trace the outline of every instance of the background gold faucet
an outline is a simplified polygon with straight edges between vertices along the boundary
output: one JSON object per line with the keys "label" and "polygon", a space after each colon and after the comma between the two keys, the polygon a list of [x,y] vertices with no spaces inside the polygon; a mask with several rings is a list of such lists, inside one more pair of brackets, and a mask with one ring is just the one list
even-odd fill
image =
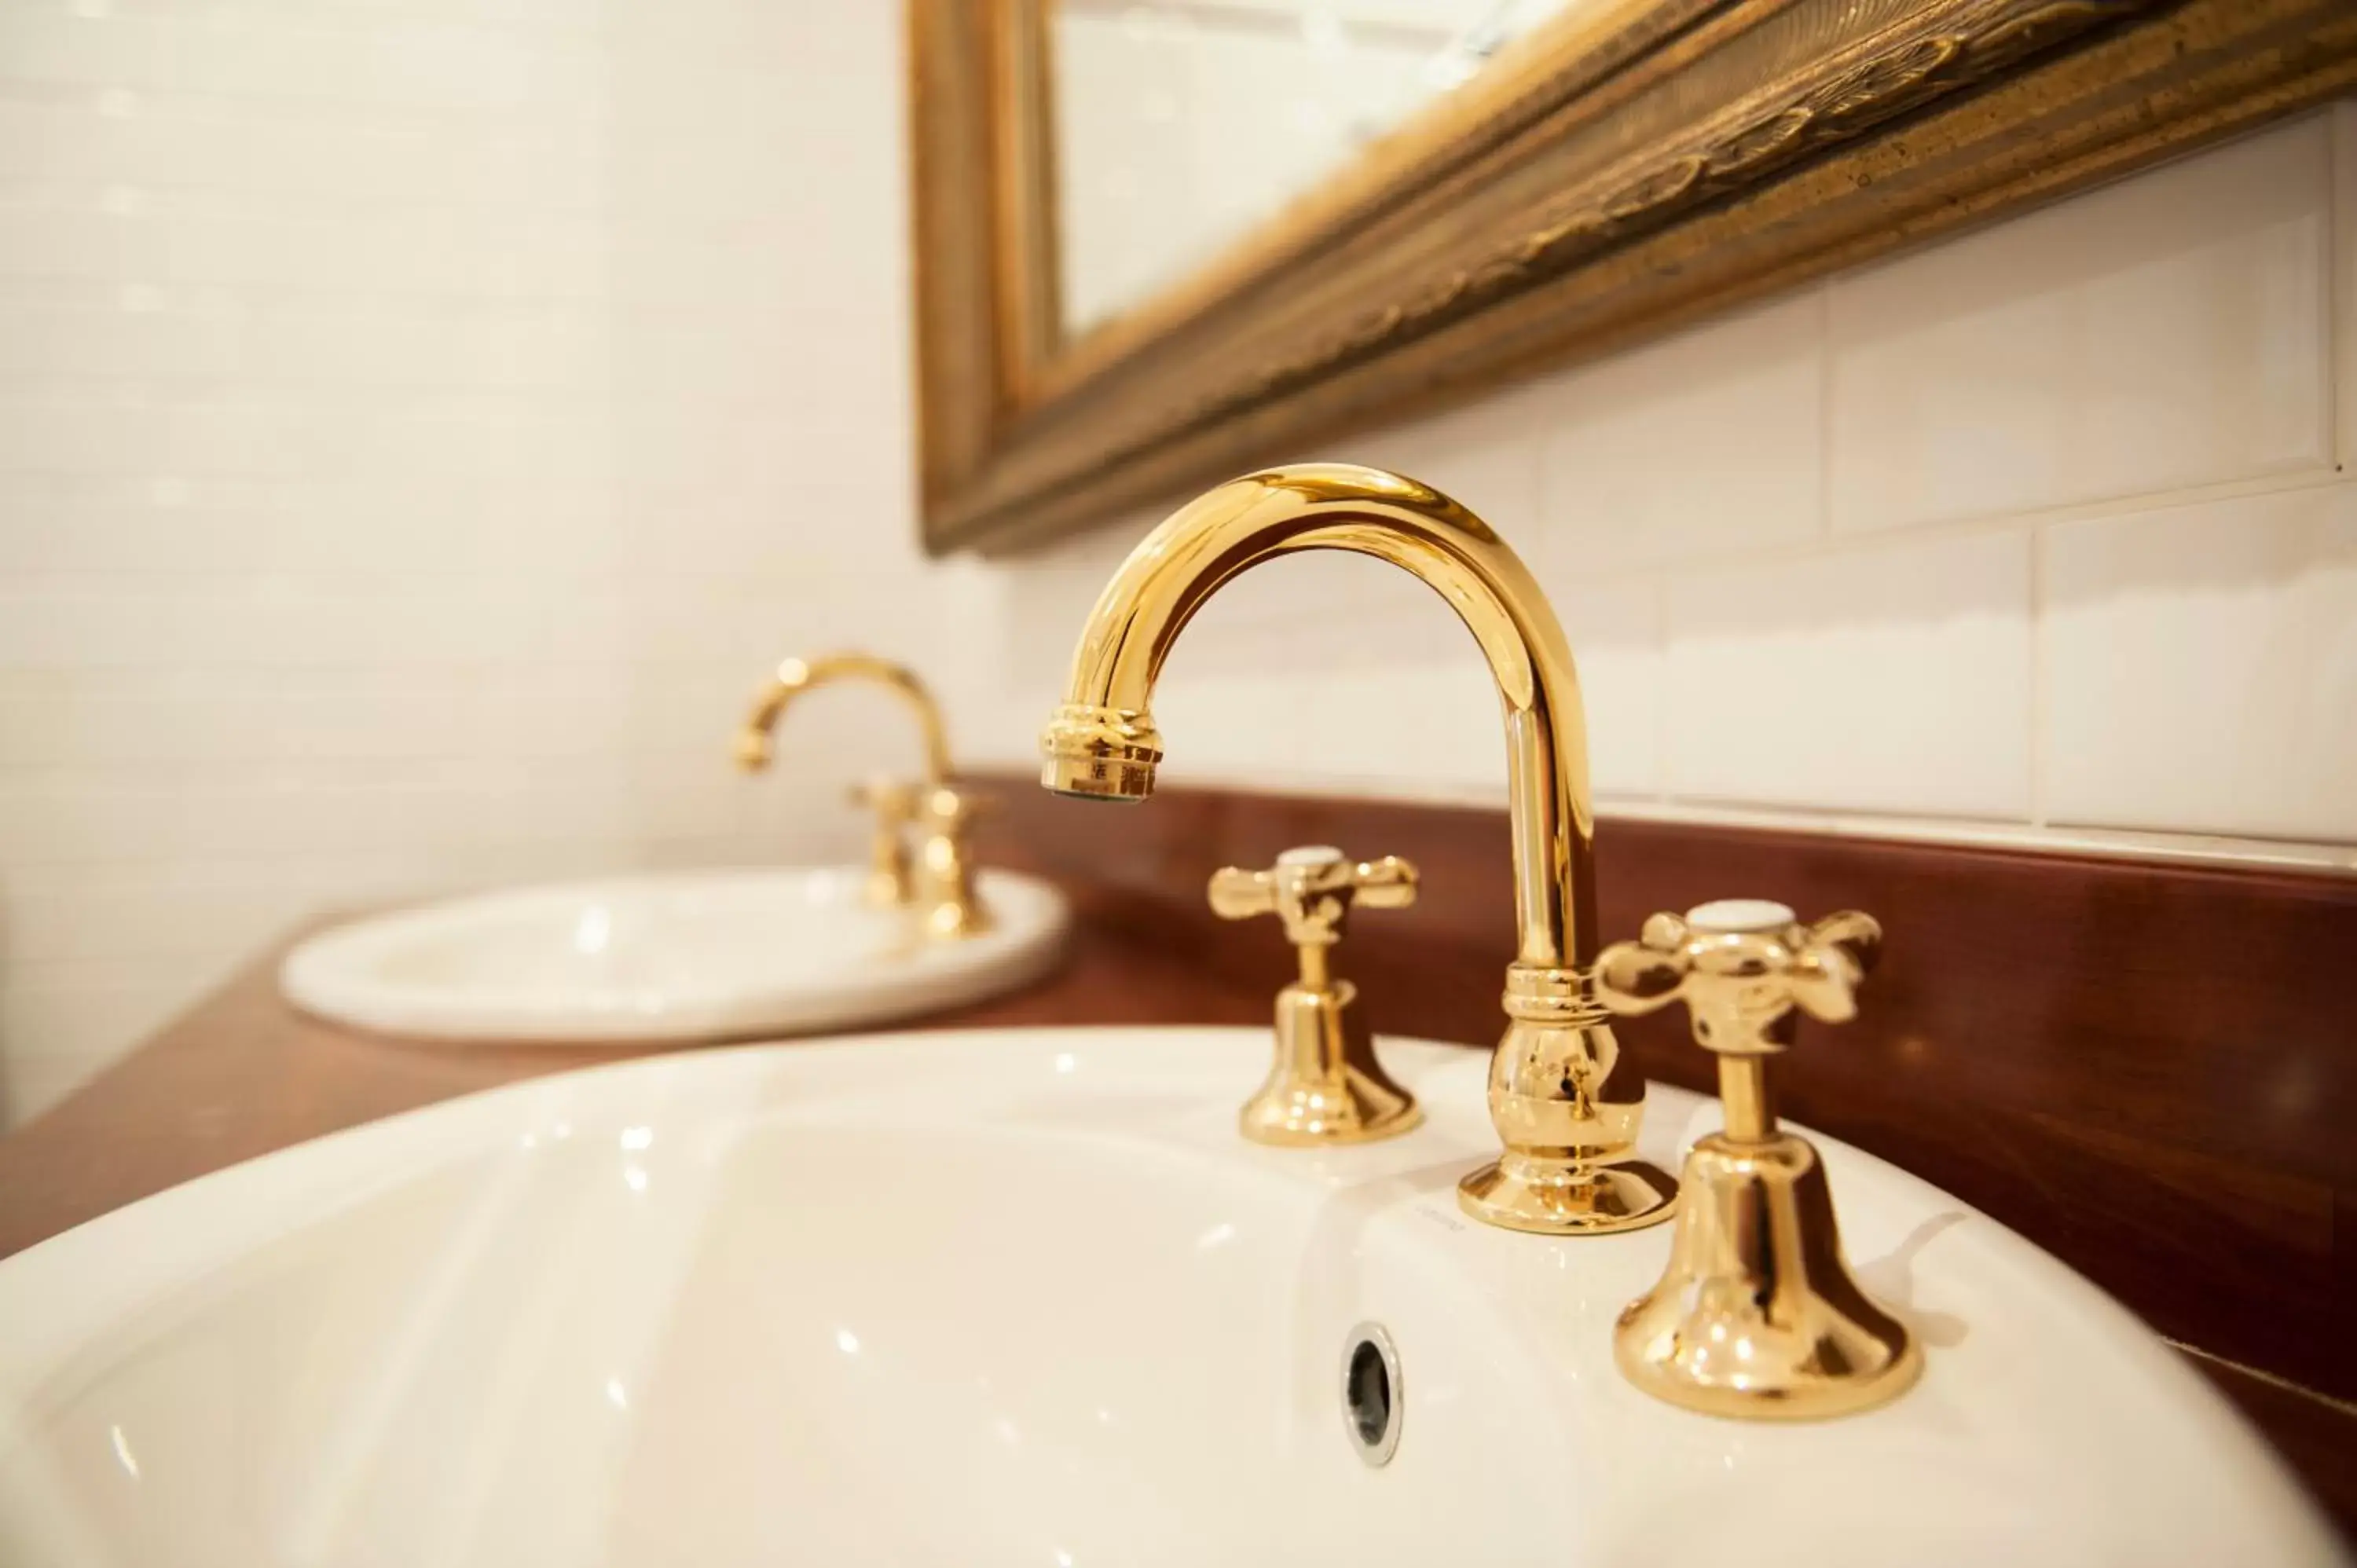
{"label": "background gold faucet", "polygon": [[1180,630],[1215,591],[1249,567],[1296,550],[1335,549],[1375,555],[1432,585],[1473,633],[1493,676],[1503,706],[1519,940],[1501,998],[1508,1023],[1493,1058],[1487,1098],[1504,1153],[1459,1184],[1461,1206],[1488,1223],[1547,1233],[1593,1233],[1625,1230],[1666,1219],[1675,1184],[1668,1175],[1632,1157],[1645,1095],[1642,1079],[1623,1070],[1606,1012],[1587,993],[1585,972],[1596,950],[1593,832],[1583,713],[1568,643],[1545,597],[1516,554],[1480,519],[1434,489],[1382,470],[1346,465],[1309,465],[1269,470],[1219,486],[1176,512],[1135,548],[1100,596],[1081,636],[1066,699],[1042,734],[1043,784],[1060,794],[1131,801],[1151,793],[1163,744],[1150,714],[1154,682]]}
{"label": "background gold faucet", "polygon": [[[927,934],[951,940],[988,929],[989,914],[976,895],[968,838],[971,822],[982,802],[952,784],[945,729],[938,703],[921,680],[906,666],[864,652],[842,651],[810,660],[787,658],[763,684],[736,739],[735,758],[747,772],[760,771],[773,760],[773,733],[788,708],[802,695],[824,684],[848,680],[876,682],[899,694],[919,721],[924,753],[924,779],[917,785],[883,778],[854,788],[853,799],[875,813],[865,895],[873,905],[915,908]],[[912,865],[906,843],[912,829],[920,845]]]}
{"label": "background gold faucet", "polygon": [[1240,1127],[1245,1137],[1265,1144],[1292,1145],[1368,1142],[1410,1131],[1423,1120],[1412,1094],[1383,1071],[1351,982],[1332,975],[1329,951],[1341,940],[1352,908],[1403,908],[1414,903],[1418,881],[1415,866],[1396,856],[1356,864],[1333,846],[1307,846],[1286,851],[1266,870],[1223,867],[1211,877],[1207,896],[1214,913],[1232,920],[1274,913],[1297,952],[1298,978],[1276,998],[1275,1055],[1268,1079],[1240,1112]]}

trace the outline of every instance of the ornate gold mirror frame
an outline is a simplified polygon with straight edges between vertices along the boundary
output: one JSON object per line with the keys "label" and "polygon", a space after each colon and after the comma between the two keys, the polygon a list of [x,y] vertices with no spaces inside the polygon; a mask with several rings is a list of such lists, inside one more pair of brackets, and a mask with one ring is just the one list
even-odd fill
{"label": "ornate gold mirror frame", "polygon": [[1059,340],[1046,0],[909,0],[920,469],[924,538],[930,551],[1014,549],[1049,540],[1377,422],[1578,360],[1931,236],[2051,198],[2357,87],[2357,5],[2349,0],[1628,0],[1523,40],[1509,59],[1383,142],[1358,166],[1178,287],[1071,344]]}

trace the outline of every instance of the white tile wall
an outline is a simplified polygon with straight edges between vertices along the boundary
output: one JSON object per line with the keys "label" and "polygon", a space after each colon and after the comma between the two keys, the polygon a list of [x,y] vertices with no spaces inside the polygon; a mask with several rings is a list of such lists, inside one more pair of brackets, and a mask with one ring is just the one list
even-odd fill
{"label": "white tile wall", "polygon": [[470,885],[629,867],[851,853],[860,828],[834,800],[841,780],[915,751],[893,714],[845,694],[797,713],[785,775],[739,781],[726,768],[726,736],[761,669],[788,649],[872,632],[877,605],[905,611],[888,640],[955,692],[996,691],[988,585],[963,572],[919,573],[911,537],[896,17],[888,6],[819,7],[717,0],[619,8],[587,0],[404,0],[336,8],[280,0],[196,8],[19,0],[0,6],[0,1080],[8,1118],[34,1112],[296,921],[319,911]]}
{"label": "white tile wall", "polygon": [[1898,544],[1673,576],[1667,592],[1664,781],[1667,792],[1688,799],[1924,813],[2026,818],[2029,811],[2030,560],[2027,536],[2008,531],[1901,542]]}
{"label": "white tile wall", "polygon": [[1663,728],[1668,707],[1668,646],[1664,638],[1661,585],[1643,578],[1595,581],[1556,573],[1544,585],[1573,644],[1589,735],[1592,788],[1606,800],[1650,797],[1663,789]]}
{"label": "white tile wall", "polygon": [[[2349,519],[2357,490],[2341,468],[2357,438],[2357,108],[2345,103],[1993,228],[1890,261],[1616,358],[1501,392],[1478,407],[1306,452],[1394,466],[1448,489],[1491,521],[1531,559],[1571,632],[1588,700],[1597,789],[1608,810],[2357,868],[2357,701]],[[1494,798],[1502,781],[1492,704],[1469,647],[1405,578],[1285,565],[1190,627],[1169,677],[1170,777]],[[1027,649],[992,744],[1010,762],[1028,757],[1028,726],[1058,687],[1070,631],[1145,517],[1039,560],[1001,568]]]}
{"label": "white tile wall", "polygon": [[2144,179],[2130,181],[1833,285],[1829,290],[1831,521],[1844,531],[1892,528],[1953,518],[2010,514],[2329,465],[2331,460],[2329,298],[2331,211],[2328,118],[2313,115]]}
{"label": "white tile wall", "polygon": [[2086,520],[2052,527],[2042,539],[2046,687],[2038,740],[2047,762],[2046,811],[2057,822],[2327,839],[2357,837],[2357,486],[2341,484]]}
{"label": "white tile wall", "polygon": [[2332,135],[2330,152],[2334,221],[2330,274],[2333,317],[2336,462],[2344,467],[2357,449],[2357,100],[2345,100],[2334,105],[2330,118]]}
{"label": "white tile wall", "polygon": [[[914,752],[885,711],[845,693],[796,714],[792,769],[748,784],[722,768],[725,736],[759,671],[783,650],[856,639],[914,660],[946,692],[968,757],[1022,764],[1090,602],[1146,517],[1017,563],[923,563],[914,547],[895,8],[715,0],[383,0],[362,8],[264,0],[199,9],[16,0],[0,6],[0,1058],[12,1116],[43,1106],[298,918],[431,889],[623,867],[849,853],[858,829],[833,799],[844,779]],[[1458,494],[1527,554],[1574,636],[1608,809],[2062,843],[2133,829],[2142,849],[2357,864],[2357,553],[2341,462],[2357,441],[2357,117],[2347,106],[1465,410],[1305,453],[1393,465]],[[1289,560],[1224,594],[1187,634],[1161,702],[1174,778],[1459,797],[1501,789],[1494,699],[1469,639],[1428,592],[1372,563]]]}
{"label": "white tile wall", "polygon": [[1747,553],[1814,538],[1824,517],[1826,346],[1824,298],[1813,292],[1573,373],[1543,391],[1550,407],[1540,443],[1548,565],[1558,581],[1627,566],[1690,562],[1727,550]]}

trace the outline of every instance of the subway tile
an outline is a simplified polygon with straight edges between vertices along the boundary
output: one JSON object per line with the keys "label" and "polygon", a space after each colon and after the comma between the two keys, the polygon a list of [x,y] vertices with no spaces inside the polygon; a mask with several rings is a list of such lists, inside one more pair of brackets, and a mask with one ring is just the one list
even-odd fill
{"label": "subway tile", "polygon": [[[195,95],[167,84],[162,91],[110,87],[76,94],[0,96],[0,181],[94,188],[113,185],[223,193],[267,201],[274,210],[351,212],[356,204],[458,205],[515,213],[591,210],[602,201],[607,155],[590,120],[438,122],[399,114]],[[773,177],[791,178],[791,160],[770,159]],[[740,164],[750,164],[757,151],[749,145],[739,151]]]}
{"label": "subway tile", "polygon": [[1495,691],[1477,660],[1328,671],[1308,675],[1282,671],[1189,677],[1176,670],[1157,692],[1156,717],[1168,743],[1164,774],[1174,784],[1265,785],[1308,780],[1326,787],[1394,789],[1419,784],[1450,789],[1503,787],[1504,763]]}
{"label": "subway tile", "polygon": [[0,986],[0,1056],[74,1057],[101,1066],[122,1047],[156,1027],[234,966],[241,955],[225,946],[210,950],[149,957],[38,963],[14,967],[6,983]]}
{"label": "subway tile", "polygon": [[20,1039],[40,1039],[60,1026],[83,1047],[36,1052],[31,1046],[13,1044],[8,1035],[5,1002],[0,1002],[0,1127],[12,1129],[54,1108],[145,1036],[144,1026],[168,1015],[157,994],[150,992],[126,999],[109,998],[96,1003],[77,996],[42,1009],[27,1007],[14,1010],[32,1021],[33,1027],[19,1026],[16,1032]]}
{"label": "subway tile", "polygon": [[2334,235],[2332,249],[2332,334],[2334,344],[2334,402],[2337,417],[2335,466],[2345,474],[2357,460],[2357,100],[2343,99],[2331,108]]}
{"label": "subway tile", "polygon": [[0,472],[96,476],[130,474],[203,479],[293,478],[330,453],[341,433],[327,410],[249,393],[164,395],[135,383],[116,384],[62,382],[56,391],[0,392]]}
{"label": "subway tile", "polygon": [[625,734],[619,719],[596,720],[599,706],[627,707],[637,689],[628,673],[609,677],[595,666],[488,677],[478,671],[357,667],[303,670],[286,666],[179,670],[132,664],[110,671],[81,665],[56,672],[52,681],[20,689],[0,686],[0,775],[205,765],[263,767],[298,759],[314,762],[390,761],[517,756],[588,757],[603,751],[684,751],[675,722]]}
{"label": "subway tile", "polygon": [[1436,488],[1477,514],[1530,562],[1535,562],[1543,528],[1536,436],[1543,406],[1529,387],[1495,392],[1473,405],[1333,443],[1333,458],[1388,469]]}
{"label": "subway tile", "polygon": [[325,903],[356,898],[358,892],[340,886],[325,898],[316,887],[274,875],[273,862],[249,863],[263,873],[232,881],[188,877],[181,865],[108,868],[74,867],[70,874],[38,879],[48,885],[27,886],[37,868],[18,868],[0,882],[0,917],[11,934],[9,963],[11,975],[37,974],[44,965],[78,961],[130,961],[198,954],[208,958],[253,952],[282,936]]}
{"label": "subway tile", "polygon": [[[1454,618],[1432,589],[1388,564],[1355,553],[1304,551],[1264,563],[1225,583],[1189,622],[1170,660],[1174,671],[1248,674],[1276,668],[1296,675],[1342,672],[1371,663],[1388,666],[1448,656],[1461,638]],[[1076,618],[1068,631],[1077,639],[1082,622]]]}
{"label": "subway tile", "polygon": [[[101,186],[0,188],[0,277],[102,279],[131,287],[222,287],[312,292],[325,287],[356,295],[539,301],[602,298],[617,240],[603,213],[416,204],[294,204],[210,189],[156,188],[116,180]],[[778,264],[770,246],[736,246],[731,260],[748,269]],[[714,245],[681,246],[683,271],[715,259]],[[683,286],[677,295],[693,303],[698,292]],[[448,156],[464,157],[464,144],[456,144]]]}
{"label": "subway tile", "polygon": [[2052,525],[2042,537],[2044,696],[2040,745],[2045,815],[2057,823],[2357,842],[2357,487],[2345,483]]}
{"label": "subway tile", "polygon": [[[1287,777],[1393,789],[1421,785],[1458,791],[1501,786],[1504,753],[1495,683],[1470,637],[1427,586],[1400,575],[1406,596],[1391,615],[1353,626],[1350,653],[1336,658],[1324,618],[1213,629],[1211,649],[1192,650],[1217,602],[1191,623],[1157,693],[1157,720],[1169,738],[1173,779],[1233,780]],[[1655,741],[1660,660],[1652,585],[1622,583],[1582,588],[1555,601],[1572,633],[1587,718],[1593,788],[1600,793],[1642,795],[1657,788]]]}
{"label": "subway tile", "polygon": [[171,69],[169,24],[147,16],[84,16],[62,5],[13,5],[0,7],[0,59],[8,81],[48,87],[142,85],[163,79]]}
{"label": "subway tile", "polygon": [[226,950],[209,953],[89,964],[16,966],[0,990],[0,1117],[12,1125],[38,1115],[167,1021],[237,961]]}
{"label": "subway tile", "polygon": [[1665,705],[1666,657],[1662,634],[1661,587],[1651,579],[1598,584],[1550,584],[1551,599],[1567,632],[1583,695],[1593,789],[1599,795],[1625,798],[1652,796],[1662,789],[1660,737]]}
{"label": "subway tile", "polygon": [[35,1053],[29,1047],[13,1047],[5,1036],[0,1036],[0,1127],[15,1127],[49,1110],[100,1070],[112,1054],[124,1048],[138,1036],[126,1031],[125,1024],[82,1004],[76,1004],[76,1019],[88,1021],[80,1033],[91,1042],[87,1053],[61,1052]]}
{"label": "subway tile", "polygon": [[[646,865],[856,857],[865,828],[840,790],[860,770],[914,763],[915,739],[856,693],[797,716],[797,767],[754,781],[734,777],[720,747],[759,671],[790,647],[875,639],[935,674],[961,708],[1005,714],[1011,596],[995,573],[931,574],[914,542],[903,268],[877,265],[902,223],[892,107],[864,87],[780,96],[766,66],[734,59],[721,34],[803,28],[821,45],[888,62],[898,38],[883,13],[771,14],[743,6],[623,18],[570,0],[408,0],[356,12],[258,0],[217,16],[126,5],[96,18],[43,4],[1,8],[0,311],[0,1060],[25,1106],[50,1099],[197,983],[161,970],[225,943],[244,954],[303,911],[451,888]],[[801,165],[773,148],[822,127],[844,156]]]}
{"label": "subway tile", "polygon": [[2327,119],[2313,115],[1831,285],[1830,501],[1834,527],[1857,532],[2051,508],[2330,465],[2326,258],[2330,241]]}
{"label": "subway tile", "polygon": [[1580,368],[1544,388],[1541,478],[1549,580],[1562,583],[1579,574],[1668,564],[1700,564],[1720,554],[1760,551],[1813,538],[1823,528],[1824,304],[1813,290],[1771,306],[1685,332],[1669,341]]}
{"label": "subway tile", "polygon": [[[1245,674],[1271,668],[1342,677],[1371,665],[1384,670],[1479,659],[1462,626],[1431,587],[1394,566],[1356,553],[1318,550],[1289,554],[1254,568],[1223,586],[1191,623],[1172,664],[1178,673]],[[1333,460],[1389,470],[1431,486],[1477,513],[1531,561],[1537,544],[1536,457],[1525,401],[1509,393],[1477,407],[1351,437],[1298,460]],[[1083,612],[1120,559],[1112,556],[1079,608]],[[1067,633],[1076,637],[1081,622],[1076,614]]]}
{"label": "subway tile", "polygon": [[1025,557],[1021,568],[1006,575],[1007,607],[1004,659],[1019,690],[1046,694],[1051,703],[1060,697],[1069,677],[1072,656],[1087,616],[1103,588],[1134,547],[1163,519],[1159,508],[1119,519]]}
{"label": "subway tile", "polygon": [[105,285],[70,282],[59,285],[21,286],[0,293],[0,380],[24,384],[109,378],[145,381],[223,379],[236,372],[240,362],[236,335],[221,320],[193,311],[155,308],[163,302],[137,295],[126,303],[123,290]]}
{"label": "subway tile", "polygon": [[2014,819],[2030,811],[2030,553],[2026,532],[2006,532],[1888,544],[1746,569],[1671,576],[1664,604],[1667,654],[1663,768],[1668,793],[1690,800]]}
{"label": "subway tile", "polygon": [[595,660],[629,643],[619,630],[638,606],[619,589],[534,596],[509,582],[462,576],[438,583],[412,579],[390,585],[323,584],[290,578],[106,581],[69,577],[0,583],[0,670],[121,669],[182,665],[316,669],[371,665],[398,669],[475,665],[504,660]]}

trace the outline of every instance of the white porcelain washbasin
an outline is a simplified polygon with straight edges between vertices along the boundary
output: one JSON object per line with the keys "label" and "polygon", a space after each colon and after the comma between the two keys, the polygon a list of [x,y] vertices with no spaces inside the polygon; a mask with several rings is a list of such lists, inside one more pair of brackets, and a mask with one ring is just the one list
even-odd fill
{"label": "white porcelain washbasin", "polygon": [[[1391,1042],[1385,1058],[1430,1110],[1427,1125],[1394,1142],[1328,1152],[1262,1148],[1235,1135],[1235,1103],[1266,1063],[1258,1030],[996,1031],[689,1053],[540,1079],[361,1128],[193,1181],[0,1262],[0,1562],[68,1565],[951,1563],[974,1564],[1896,1563],[2329,1563],[2338,1551],[2309,1506],[2223,1402],[2120,1307],[2004,1228],[1873,1157],[1821,1139],[1860,1277],[1929,1342],[1923,1381],[1891,1407],[1843,1421],[1784,1426],[1713,1420],[1652,1401],[1612,1369],[1611,1320],[1657,1273],[1670,1230],[1562,1241],[1486,1230],[1458,1216],[1453,1182],[1490,1148],[1479,1053]],[[1340,1362],[1353,1328],[1383,1326],[1400,1359],[1397,1450],[1371,1468],[1345,1429]],[[1664,1163],[1716,1114],[1708,1101],[1657,1087],[1644,1153]]]}
{"label": "white porcelain washbasin", "polygon": [[996,922],[991,930],[956,941],[926,940],[908,911],[874,908],[862,901],[863,872],[849,867],[702,872],[525,888],[432,904],[339,927],[298,945],[281,967],[281,989],[297,1006],[339,1022],[414,1036],[585,1043],[741,1038],[875,1024],[977,1000],[1028,983],[1053,964],[1066,930],[1067,908],[1060,892],[1038,879],[998,870],[979,873],[978,894]]}

